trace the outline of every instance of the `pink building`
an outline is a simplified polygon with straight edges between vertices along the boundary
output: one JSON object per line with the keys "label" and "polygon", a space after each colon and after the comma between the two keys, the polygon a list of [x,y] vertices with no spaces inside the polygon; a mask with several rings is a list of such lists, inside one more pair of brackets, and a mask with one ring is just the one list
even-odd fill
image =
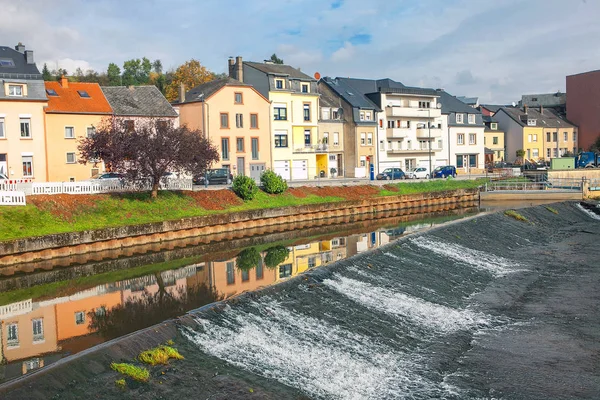
{"label": "pink building", "polygon": [[579,127],[579,147],[587,151],[600,136],[600,70],[566,76],[567,98],[567,119],[571,122]]}

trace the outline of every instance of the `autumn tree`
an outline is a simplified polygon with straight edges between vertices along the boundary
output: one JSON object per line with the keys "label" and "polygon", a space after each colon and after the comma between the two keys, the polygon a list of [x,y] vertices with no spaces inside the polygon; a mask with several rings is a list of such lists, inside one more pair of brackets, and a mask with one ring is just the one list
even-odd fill
{"label": "autumn tree", "polygon": [[284,64],[284,63],[283,59],[278,58],[276,54],[274,52],[269,60],[275,64]]}
{"label": "autumn tree", "polygon": [[165,96],[170,102],[178,100],[180,84],[183,83],[186,89],[189,90],[201,84],[213,80],[213,74],[197,60],[192,59],[177,68],[173,76],[172,82],[167,87]]}
{"label": "autumn tree", "polygon": [[123,173],[128,181],[148,180],[152,187],[152,198],[156,198],[161,180],[165,179],[166,172],[189,174],[195,175],[204,172],[211,164],[219,159],[218,152],[211,142],[198,131],[189,129],[185,126],[181,127],[176,127],[173,122],[152,118],[145,120],[137,120],[133,128],[118,118],[112,117],[104,120],[97,128],[95,134],[81,139],[78,146],[80,162],[84,164],[100,158],[111,170]]}

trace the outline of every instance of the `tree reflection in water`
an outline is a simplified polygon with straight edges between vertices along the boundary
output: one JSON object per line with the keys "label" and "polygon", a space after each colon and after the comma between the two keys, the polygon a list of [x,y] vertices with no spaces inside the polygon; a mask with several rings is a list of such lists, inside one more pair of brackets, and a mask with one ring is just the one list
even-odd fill
{"label": "tree reflection in water", "polygon": [[145,288],[140,297],[134,298],[133,297],[109,310],[102,312],[93,311],[88,313],[90,319],[89,328],[90,332],[98,332],[106,341],[159,323],[169,319],[183,315],[189,311],[207,304],[222,300],[222,296],[205,284],[198,285],[193,287],[181,287],[168,289],[160,273],[154,274],[158,288],[157,293],[151,293]]}

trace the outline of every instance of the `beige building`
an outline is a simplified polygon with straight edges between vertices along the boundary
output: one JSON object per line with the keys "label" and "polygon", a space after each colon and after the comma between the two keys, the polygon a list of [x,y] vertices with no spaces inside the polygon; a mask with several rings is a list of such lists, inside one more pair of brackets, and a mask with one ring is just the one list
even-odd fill
{"label": "beige building", "polygon": [[243,83],[231,78],[227,78],[219,80],[208,82],[179,95],[185,100],[175,103],[175,107],[179,110],[180,123],[194,129],[201,131],[216,147],[220,156],[220,161],[214,164],[213,168],[229,168],[234,175],[246,175],[258,180],[264,169],[273,169],[270,142],[270,104],[268,100],[250,85]]}
{"label": "beige building", "polygon": [[485,161],[486,167],[493,167],[494,163],[498,162],[505,161],[505,132],[499,129],[497,120],[490,116],[483,116],[483,120],[485,124],[484,136],[485,154]]}

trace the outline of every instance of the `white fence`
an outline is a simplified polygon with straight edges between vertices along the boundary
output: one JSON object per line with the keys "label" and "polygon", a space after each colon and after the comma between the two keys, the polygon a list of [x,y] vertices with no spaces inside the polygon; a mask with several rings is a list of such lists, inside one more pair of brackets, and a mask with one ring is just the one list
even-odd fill
{"label": "white fence", "polygon": [[0,205],[26,205],[25,193],[21,191],[0,191]]}
{"label": "white fence", "polygon": [[[53,194],[92,194],[131,191],[148,191],[152,189],[152,185],[147,180],[130,182],[118,179],[105,179],[101,180],[72,182],[9,183],[0,183],[0,193],[7,193],[13,195],[20,192],[24,195]],[[159,190],[192,190],[192,179],[167,179],[159,185]],[[0,204],[9,204],[4,203],[0,200]],[[23,196],[23,205],[25,200]]]}

